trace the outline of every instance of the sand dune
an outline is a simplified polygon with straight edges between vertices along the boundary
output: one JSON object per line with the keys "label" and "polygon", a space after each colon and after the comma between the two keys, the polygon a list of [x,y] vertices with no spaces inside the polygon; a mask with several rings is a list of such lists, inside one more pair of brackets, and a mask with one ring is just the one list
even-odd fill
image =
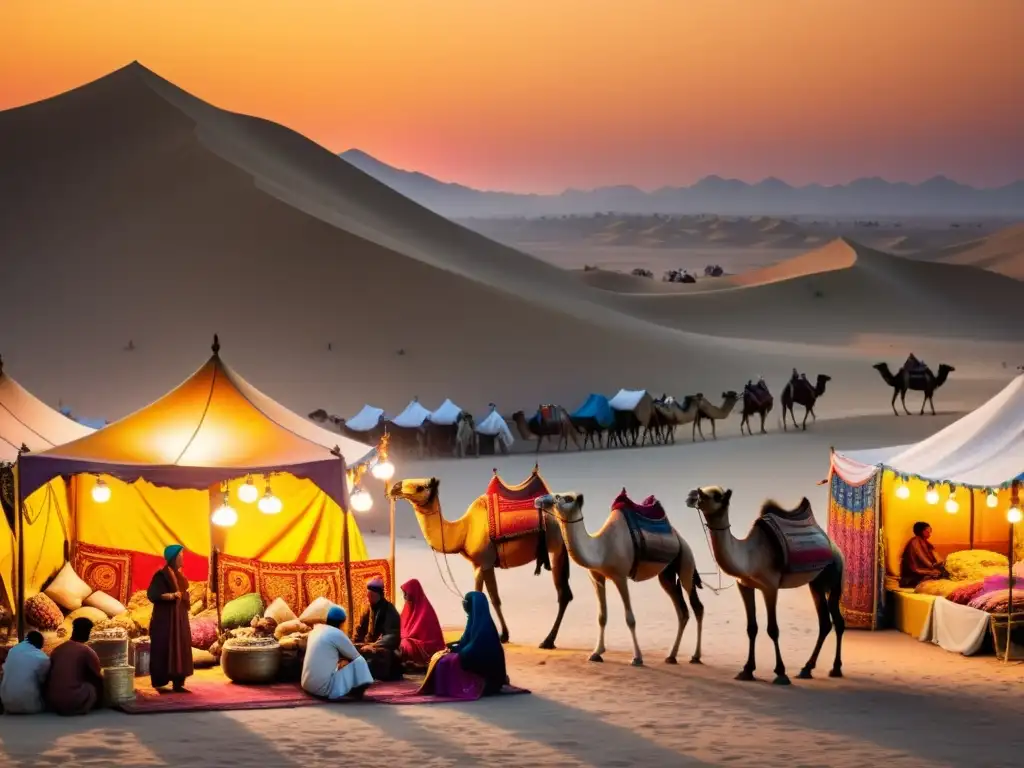
{"label": "sand dune", "polygon": [[983,238],[941,250],[934,257],[947,263],[972,265],[1019,280],[1024,280],[1024,223],[1000,231]]}

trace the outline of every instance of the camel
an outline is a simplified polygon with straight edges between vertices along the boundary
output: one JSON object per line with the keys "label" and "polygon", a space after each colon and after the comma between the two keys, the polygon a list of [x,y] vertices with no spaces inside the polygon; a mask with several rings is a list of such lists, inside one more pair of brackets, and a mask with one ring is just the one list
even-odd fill
{"label": "camel", "polygon": [[635,447],[640,439],[641,430],[645,428],[634,411],[614,410],[614,422],[609,431],[607,442],[608,447],[615,444],[622,448]]}
{"label": "camel", "polygon": [[816,384],[812,385],[803,375],[797,377],[794,371],[794,377],[788,381],[782,393],[782,419],[784,431],[788,431],[786,425],[786,412],[790,413],[795,427],[796,421],[793,409],[793,404],[800,404],[806,408],[801,428],[805,431],[808,414],[816,419],[813,409],[817,399],[824,395],[827,382],[831,380],[830,376],[822,374],[817,375]]}
{"label": "camel", "polygon": [[779,630],[776,611],[779,590],[809,586],[816,608],[819,624],[818,638],[811,656],[798,675],[798,679],[810,679],[825,639],[834,625],[836,633],[836,655],[829,677],[842,678],[841,647],[845,624],[840,608],[844,571],[844,561],[841,552],[821,528],[817,552],[811,554],[812,559],[801,564],[804,570],[784,567],[786,555],[766,516],[782,520],[806,518],[811,512],[806,497],[796,510],[784,510],[772,501],[765,502],[746,539],[738,539],[730,532],[729,509],[732,491],[710,486],[689,491],[686,504],[702,513],[711,537],[713,553],[720,569],[735,578],[745,607],[749,648],[747,661],[736,680],[755,680],[755,641],[758,629],[756,619],[755,590],[761,591],[766,608],[768,624],[767,632],[774,644],[776,660],[774,684],[785,685],[790,683],[779,649]]}
{"label": "camel", "polygon": [[700,423],[706,419],[711,421],[713,439],[717,439],[715,424],[716,420],[728,418],[739,399],[739,395],[734,391],[728,391],[722,393],[723,401],[722,406],[714,406],[706,399],[702,397],[698,400],[698,408],[692,429],[694,442],[698,433],[705,440]]}
{"label": "camel", "polygon": [[895,415],[899,415],[895,405],[895,399],[899,396],[906,415],[911,415],[905,404],[905,398],[908,391],[922,391],[924,395],[919,415],[923,415],[926,403],[930,405],[932,415],[936,415],[933,400],[934,392],[945,383],[950,373],[955,371],[955,367],[945,364],[940,364],[937,376],[926,365],[912,370],[905,363],[894,376],[886,363],[882,362],[873,366],[881,374],[887,385],[893,388],[893,395],[891,405]]}
{"label": "camel", "polygon": [[744,389],[740,428],[743,435],[744,425],[748,433],[752,435],[752,429],[749,423],[750,416],[756,414],[760,416],[760,434],[767,434],[765,427],[766,418],[773,408],[774,401],[766,383],[762,377],[756,383],[748,382]]}
{"label": "camel", "polygon": [[581,417],[571,416],[570,420],[577,433],[583,435],[582,450],[586,450],[588,443],[595,448],[603,448],[603,436],[606,430],[598,421],[595,417]]}
{"label": "camel", "polygon": [[677,427],[693,421],[696,417],[703,395],[699,393],[695,395],[686,395],[681,402],[670,396],[663,394],[661,398],[653,401],[654,410],[659,413],[662,421],[663,437],[665,443],[675,443],[675,435]]}
{"label": "camel", "polygon": [[[501,627],[500,642],[509,642],[509,632],[502,610],[494,568],[515,568],[534,562],[539,575],[543,558],[549,561],[558,600],[558,613],[551,630],[540,645],[541,649],[554,649],[556,639],[566,608],[573,598],[569,582],[569,557],[557,522],[543,518],[543,534],[534,534],[498,543],[492,541],[486,495],[476,498],[461,518],[451,521],[444,519],[439,496],[440,479],[407,479],[396,482],[388,493],[392,499],[406,499],[413,508],[426,541],[435,552],[460,555],[471,562],[474,568],[474,589],[481,592],[485,585]],[[536,470],[526,482],[510,490],[523,489],[540,477]]]}
{"label": "camel", "polygon": [[[697,640],[691,663],[700,664],[704,608],[697,591],[702,585],[691,547],[668,521],[660,504],[651,497],[642,505],[635,505],[627,499],[624,488],[602,528],[594,536],[587,532],[583,514],[583,494],[562,493],[538,497],[534,503],[546,516],[557,520],[570,558],[579,565],[588,570],[597,595],[599,631],[597,645],[588,660],[602,663],[605,650],[605,630],[607,622],[606,582],[610,579],[619,592],[625,611],[625,620],[632,636],[633,650],[632,666],[643,666],[643,659],[636,635],[636,625],[629,592],[629,580],[640,582],[657,576],[661,585],[672,601],[678,620],[677,636],[665,662],[674,665],[689,614],[683,595],[685,590],[697,622]],[[659,515],[667,531],[645,540],[644,549],[650,542],[649,557],[638,557],[633,536],[638,535],[626,516],[635,514],[652,519]]]}
{"label": "camel", "polygon": [[474,420],[471,414],[465,412],[459,415],[456,424],[456,432],[454,452],[458,458],[464,458],[472,452],[474,456],[479,457],[480,453],[479,437],[476,432]]}
{"label": "camel", "polygon": [[558,438],[557,450],[567,449],[570,438],[578,450],[580,448],[579,433],[577,429],[573,424],[565,408],[557,405],[541,405],[536,414],[527,421],[523,411],[516,411],[512,418],[523,440],[530,441],[532,436],[536,436],[537,444],[536,451],[539,452],[544,439],[549,436]]}

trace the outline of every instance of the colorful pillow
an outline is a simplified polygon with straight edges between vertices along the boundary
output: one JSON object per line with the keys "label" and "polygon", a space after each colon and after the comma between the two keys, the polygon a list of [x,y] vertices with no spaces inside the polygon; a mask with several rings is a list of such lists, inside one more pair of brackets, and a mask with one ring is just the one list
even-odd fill
{"label": "colorful pillow", "polygon": [[326,597],[318,597],[309,604],[299,617],[300,621],[308,625],[325,623],[329,609],[335,604]]}
{"label": "colorful pillow", "polygon": [[74,611],[82,607],[83,602],[93,591],[91,587],[79,577],[69,562],[65,564],[43,592],[63,609],[69,611]]}
{"label": "colorful pillow", "polygon": [[269,605],[264,613],[264,617],[274,619],[278,625],[297,619],[297,617],[289,606],[282,598],[278,597]]}
{"label": "colorful pillow", "polygon": [[264,607],[262,599],[258,593],[250,593],[237,598],[224,605],[221,616],[221,624],[223,628],[229,629],[251,625],[253,618],[263,615]]}
{"label": "colorful pillow", "polygon": [[191,644],[193,648],[204,650],[208,650],[218,638],[218,628],[215,620],[203,619],[190,618]]}
{"label": "colorful pillow", "polygon": [[101,591],[98,591],[91,594],[84,602],[85,606],[97,608],[105,613],[107,617],[111,618],[127,612],[127,608],[117,599]]}
{"label": "colorful pillow", "polygon": [[44,593],[40,593],[28,599],[25,603],[25,619],[27,624],[43,632],[55,632],[62,624],[64,616],[61,610],[54,600]]}

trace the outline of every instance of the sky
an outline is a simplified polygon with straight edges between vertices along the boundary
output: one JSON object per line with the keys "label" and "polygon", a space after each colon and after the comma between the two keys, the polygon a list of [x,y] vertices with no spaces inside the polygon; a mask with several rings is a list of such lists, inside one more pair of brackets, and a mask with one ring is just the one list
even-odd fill
{"label": "sky", "polygon": [[86,83],[135,60],[213,105],[283,123],[336,152],[356,147],[396,166],[485,189],[546,192],[630,183],[646,189],[689,184],[710,173],[753,182],[772,175],[792,183],[841,183],[865,175],[915,182],[940,174],[979,186],[998,186],[1024,177],[1024,56],[1024,0],[5,0],[0,6],[0,110],[40,100]]}

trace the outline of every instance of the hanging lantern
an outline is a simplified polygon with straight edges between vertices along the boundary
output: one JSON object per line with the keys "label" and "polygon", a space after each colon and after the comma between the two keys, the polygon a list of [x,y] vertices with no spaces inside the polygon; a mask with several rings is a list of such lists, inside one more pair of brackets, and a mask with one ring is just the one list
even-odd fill
{"label": "hanging lantern", "polygon": [[372,508],[373,500],[371,494],[360,487],[353,492],[350,497],[351,506],[353,511],[361,513],[367,512]]}
{"label": "hanging lantern", "polygon": [[239,500],[246,504],[250,504],[256,501],[259,496],[258,491],[253,482],[252,476],[248,475],[244,483],[239,486],[237,492]]}
{"label": "hanging lantern", "polygon": [[957,514],[959,509],[959,505],[955,497],[955,487],[951,486],[949,495],[944,505],[945,511],[949,514]]}
{"label": "hanging lantern", "polygon": [[994,490],[989,490],[988,494],[986,498],[986,503],[988,508],[995,508],[998,504],[998,497]]}
{"label": "hanging lantern", "polygon": [[225,528],[234,526],[238,520],[238,514],[236,510],[230,506],[228,493],[225,491],[223,495],[223,499],[222,503],[213,513],[211,517],[211,522],[216,526]]}
{"label": "hanging lantern", "polygon": [[939,500],[939,493],[932,484],[929,484],[928,489],[925,495],[926,502],[930,505],[936,505]]}
{"label": "hanging lantern", "polygon": [[268,478],[264,496],[259,500],[258,507],[263,514],[271,515],[280,513],[283,507],[282,501],[272,493],[270,482]]}
{"label": "hanging lantern", "polygon": [[1018,503],[1014,503],[1008,510],[1006,515],[1008,523],[1015,524],[1020,523],[1022,519],[1022,513]]}
{"label": "hanging lantern", "polygon": [[905,481],[901,476],[895,492],[896,497],[902,500],[908,499],[910,495],[910,490]]}
{"label": "hanging lantern", "polygon": [[391,480],[395,472],[395,465],[386,458],[384,460],[374,465],[371,471],[375,478],[384,482]]}
{"label": "hanging lantern", "polygon": [[91,491],[91,495],[93,500],[98,503],[105,503],[109,501],[112,493],[110,488],[102,478],[97,478],[94,486]]}

